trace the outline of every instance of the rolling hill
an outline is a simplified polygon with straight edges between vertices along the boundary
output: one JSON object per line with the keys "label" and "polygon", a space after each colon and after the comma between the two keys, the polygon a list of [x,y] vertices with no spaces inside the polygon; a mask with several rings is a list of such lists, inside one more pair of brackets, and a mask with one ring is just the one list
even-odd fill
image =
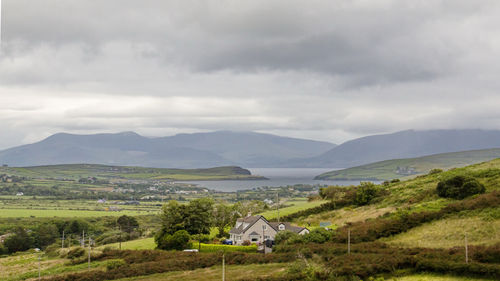
{"label": "rolling hill", "polygon": [[387,160],[345,169],[324,173],[315,177],[315,179],[322,180],[386,180],[408,176],[428,173],[432,169],[436,168],[443,169],[448,169],[457,167],[461,167],[498,158],[500,158],[500,149],[486,149],[484,150],[478,150],[438,154],[415,158],[399,159]]}

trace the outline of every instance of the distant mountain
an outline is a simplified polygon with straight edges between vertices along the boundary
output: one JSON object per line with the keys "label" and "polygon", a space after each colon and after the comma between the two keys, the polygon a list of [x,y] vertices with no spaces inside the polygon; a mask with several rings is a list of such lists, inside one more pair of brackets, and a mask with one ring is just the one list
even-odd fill
{"label": "distant mountain", "polygon": [[493,148],[500,148],[500,131],[492,131],[484,130],[469,129],[465,130],[436,130],[420,131],[410,130],[389,134],[369,136],[348,141],[318,156],[304,159],[296,159],[288,162],[288,166],[297,167],[316,167],[347,168],[389,159],[410,158],[434,154],[452,152]]}
{"label": "distant mountain", "polygon": [[93,164],[123,165],[168,168],[198,168],[234,165],[249,167],[270,167],[293,158],[302,158],[320,154],[334,147],[331,143],[284,137],[261,133],[220,131],[208,133],[182,134],[168,137],[152,138],[144,137],[132,132],[109,134],[80,135],[61,133],[53,135],[39,142],[8,149],[0,152],[0,164],[7,164],[11,166],[29,166],[84,163]]}
{"label": "distant mountain", "polygon": [[415,158],[398,159],[388,160],[373,163],[345,169],[327,172],[320,175],[314,178],[320,180],[386,180],[429,173],[430,169],[446,169],[462,167],[478,163],[492,160],[500,157],[500,148],[495,149],[490,149],[455,152],[437,154]]}

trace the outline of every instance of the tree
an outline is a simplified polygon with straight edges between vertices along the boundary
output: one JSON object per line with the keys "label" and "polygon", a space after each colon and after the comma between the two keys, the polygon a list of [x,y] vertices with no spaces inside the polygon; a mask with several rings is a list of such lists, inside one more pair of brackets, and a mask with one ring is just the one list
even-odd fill
{"label": "tree", "polygon": [[371,200],[377,196],[378,190],[378,189],[375,184],[374,184],[370,182],[362,182],[358,188],[357,188],[354,201],[355,203],[356,204],[361,206],[370,203]]}
{"label": "tree", "polygon": [[33,246],[33,241],[31,237],[29,235],[24,228],[20,227],[17,227],[14,232],[13,235],[9,236],[4,242],[4,246],[7,248],[9,253],[12,253],[20,251],[25,251],[29,249]]}
{"label": "tree", "polygon": [[213,218],[214,226],[217,227],[218,231],[217,237],[222,237],[226,235],[225,230],[226,226],[234,224],[235,221],[238,216],[235,210],[230,206],[222,204],[218,204],[214,209],[213,214]]}
{"label": "tree", "polygon": [[57,226],[53,224],[49,223],[45,224],[43,224],[39,226],[35,233],[35,242],[36,246],[40,248],[44,248],[49,245],[53,243],[57,240],[59,236],[59,232]]}
{"label": "tree", "polygon": [[[190,201],[190,203],[186,205],[182,205],[175,201],[170,201],[163,206],[161,218],[162,220],[162,227],[155,237],[155,240],[159,248],[164,249],[171,247],[169,243],[173,238],[172,236],[180,231],[186,231],[187,235],[204,234],[209,234],[212,225],[213,205],[213,200],[208,198],[203,198]],[[179,237],[182,234],[178,234]]]}
{"label": "tree", "polygon": [[213,200],[209,198],[202,198],[190,201],[186,209],[185,218],[185,230],[190,234],[209,234],[213,222],[212,218],[213,204]]}
{"label": "tree", "polygon": [[185,209],[186,209],[184,205],[180,205],[177,201],[173,200],[166,203],[168,204],[163,205],[162,210],[161,218],[162,222],[162,228],[161,232],[165,234],[172,234],[179,230],[184,229]]}
{"label": "tree", "polygon": [[121,230],[126,232],[130,234],[133,231],[140,226],[139,225],[139,224],[135,218],[130,216],[124,215],[120,217],[119,217],[117,221],[117,223],[120,227]]}

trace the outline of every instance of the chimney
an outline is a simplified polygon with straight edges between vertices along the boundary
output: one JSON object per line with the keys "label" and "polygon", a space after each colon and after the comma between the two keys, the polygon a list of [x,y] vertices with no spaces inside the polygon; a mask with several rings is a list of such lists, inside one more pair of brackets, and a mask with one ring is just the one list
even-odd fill
{"label": "chimney", "polygon": [[252,212],[248,212],[247,214],[247,218],[248,217],[252,216]]}

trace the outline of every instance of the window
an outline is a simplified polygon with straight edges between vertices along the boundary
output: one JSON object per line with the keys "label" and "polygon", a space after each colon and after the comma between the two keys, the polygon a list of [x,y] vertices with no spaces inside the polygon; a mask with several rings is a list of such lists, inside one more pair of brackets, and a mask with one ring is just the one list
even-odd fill
{"label": "window", "polygon": [[282,224],[279,225],[279,230],[285,230],[285,226]]}
{"label": "window", "polygon": [[271,238],[269,237],[271,236],[265,235],[264,238],[264,240]]}
{"label": "window", "polygon": [[258,239],[257,237],[252,237],[251,240],[251,242],[255,242],[259,240]]}
{"label": "window", "polygon": [[263,230],[267,230],[267,225],[264,225],[262,226]]}

